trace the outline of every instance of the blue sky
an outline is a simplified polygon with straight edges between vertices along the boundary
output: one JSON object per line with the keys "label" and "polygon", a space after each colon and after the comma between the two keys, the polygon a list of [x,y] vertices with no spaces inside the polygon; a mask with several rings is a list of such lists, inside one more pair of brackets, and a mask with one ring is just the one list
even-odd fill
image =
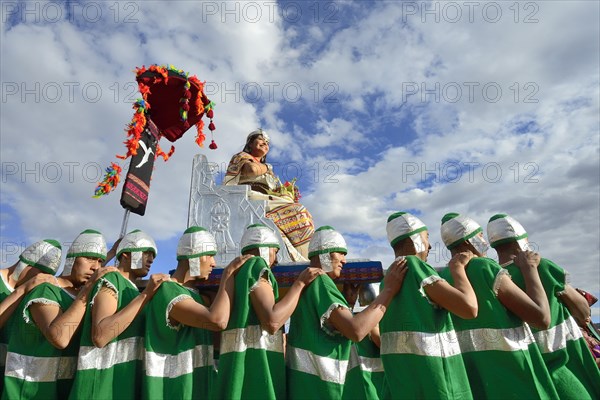
{"label": "blue sky", "polygon": [[186,227],[191,161],[199,151],[224,168],[233,154],[242,148],[246,134],[260,126],[273,137],[269,160],[284,180],[298,176],[304,202],[318,225],[330,224],[347,235],[351,258],[371,258],[389,264],[393,258],[385,237],[385,219],[394,210],[412,210],[428,225],[436,254],[431,264],[442,265],[448,260],[439,236],[440,217],[451,211],[468,214],[484,225],[492,214],[505,211],[521,221],[543,255],[568,269],[572,284],[600,296],[599,217],[599,3],[576,1],[537,2],[357,2],[275,1],[243,2],[182,1],[162,2],[2,2],[0,53],[2,89],[0,135],[1,178],[0,199],[2,268],[15,262],[20,247],[42,238],[57,238],[66,246],[83,228],[99,228],[111,243],[119,233],[123,211],[119,204],[119,192],[98,200],[90,197],[104,167],[124,152],[124,129],[131,117],[131,102],[137,96],[133,68],[154,63],[172,64],[206,81],[208,94],[215,103],[216,151],[196,147],[192,131],[175,143],[176,153],[166,164],[157,159],[146,216],[131,215],[129,227],[144,229],[156,238],[160,251],[153,270],[166,271],[174,266],[176,241]]}

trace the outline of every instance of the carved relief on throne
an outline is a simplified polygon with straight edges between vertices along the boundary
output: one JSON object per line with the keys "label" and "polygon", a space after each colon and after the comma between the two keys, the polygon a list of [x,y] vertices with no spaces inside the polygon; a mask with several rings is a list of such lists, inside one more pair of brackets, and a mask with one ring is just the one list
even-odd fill
{"label": "carved relief on throne", "polygon": [[215,237],[218,248],[225,253],[237,253],[239,249],[232,237],[230,230],[230,224],[231,210],[228,204],[221,198],[215,202],[210,211],[210,227],[209,229]]}
{"label": "carved relief on throne", "polygon": [[249,193],[250,187],[245,185],[233,186],[223,186],[215,184],[215,176],[218,169],[216,163],[210,163],[204,155],[199,154],[194,157],[188,214],[188,227],[194,225],[205,227],[214,235],[217,243],[218,252],[215,257],[218,267],[223,267],[241,253],[239,245],[243,232],[248,225],[255,223],[263,223],[275,231],[280,240],[281,249],[277,257],[280,263],[291,263],[291,258],[277,228],[271,220],[265,217],[266,202],[262,200],[249,200]]}

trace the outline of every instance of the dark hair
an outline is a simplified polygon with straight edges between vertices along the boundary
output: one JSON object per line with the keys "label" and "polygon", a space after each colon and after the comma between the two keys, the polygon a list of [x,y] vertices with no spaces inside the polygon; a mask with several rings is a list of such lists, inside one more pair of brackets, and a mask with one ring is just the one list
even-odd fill
{"label": "dark hair", "polygon": [[[243,153],[244,152],[251,154],[250,144],[254,142],[257,139],[264,139],[262,132],[257,132],[256,134],[249,136],[245,145],[243,149]],[[259,160],[263,163],[265,163],[266,162],[266,155]]]}

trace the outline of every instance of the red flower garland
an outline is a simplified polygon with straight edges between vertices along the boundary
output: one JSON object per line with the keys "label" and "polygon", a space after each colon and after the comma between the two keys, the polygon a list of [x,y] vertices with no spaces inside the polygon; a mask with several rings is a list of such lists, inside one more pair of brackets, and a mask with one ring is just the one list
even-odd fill
{"label": "red flower garland", "polygon": [[[215,127],[213,120],[214,103],[207,98],[204,92],[204,84],[194,75],[189,78],[189,74],[170,65],[166,66],[152,65],[147,68],[143,66],[135,69],[136,77],[148,71],[158,74],[154,79],[154,83],[163,82],[167,85],[170,71],[186,79],[183,92],[180,102],[180,117],[182,121],[186,121],[190,108],[189,101],[192,96],[190,89],[192,83],[200,89],[195,102],[198,116],[204,113],[211,120],[208,127],[211,132],[211,140],[210,149],[216,149],[217,145],[212,137]],[[126,130],[128,139],[124,142],[128,152],[124,155],[117,154],[116,157],[123,160],[136,155],[140,139],[146,124],[146,114],[150,108],[148,97],[151,92],[149,86],[141,82],[137,85],[142,96],[133,104],[134,114]],[[112,162],[103,181],[98,184],[94,197],[98,197],[108,194],[116,188],[120,180],[121,166]],[[199,147],[203,147],[206,138],[203,132],[204,122],[201,118],[196,124],[197,131],[195,141]],[[168,154],[164,152],[158,143],[157,145],[155,158],[161,156],[165,162],[174,154],[175,148],[172,144]]]}

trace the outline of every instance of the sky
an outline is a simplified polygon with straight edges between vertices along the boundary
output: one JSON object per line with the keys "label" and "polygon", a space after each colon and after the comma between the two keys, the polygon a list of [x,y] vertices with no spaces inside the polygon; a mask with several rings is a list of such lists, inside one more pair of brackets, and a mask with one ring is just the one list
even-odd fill
{"label": "sky", "polygon": [[[569,270],[571,283],[600,297],[600,117],[599,2],[588,1],[473,2],[351,1],[249,1],[239,2],[205,1],[21,2],[1,1],[0,61],[1,65],[0,136],[0,221],[1,267],[13,265],[24,246],[44,238],[57,238],[66,249],[79,232],[90,227],[102,231],[111,245],[119,235],[123,214],[119,201],[120,191],[99,199],[92,199],[93,189],[116,154],[124,154],[125,127],[131,118],[133,101],[138,97],[134,68],[154,64],[171,64],[205,81],[206,94],[216,103],[214,139],[219,149],[200,148],[194,142],[193,129],[175,143],[176,152],[168,162],[156,160],[146,216],[131,215],[128,228],[141,228],[156,239],[159,251],[152,272],[164,272],[175,267],[176,242],[187,225],[192,158],[201,152],[218,165],[221,177],[231,156],[242,149],[247,133],[261,126],[272,138],[269,160],[283,181],[297,177],[303,203],[313,215],[316,226],[332,225],[346,237],[350,258],[368,258],[389,265],[393,258],[385,233],[386,218],[394,211],[410,211],[427,224],[433,248],[428,262],[441,267],[450,259],[439,235],[441,217],[449,211],[468,215],[484,226],[495,213],[508,213],[523,224],[536,251]],[[593,307],[593,320],[600,321],[600,308]],[[160,145],[167,150],[171,144],[164,138]]]}

